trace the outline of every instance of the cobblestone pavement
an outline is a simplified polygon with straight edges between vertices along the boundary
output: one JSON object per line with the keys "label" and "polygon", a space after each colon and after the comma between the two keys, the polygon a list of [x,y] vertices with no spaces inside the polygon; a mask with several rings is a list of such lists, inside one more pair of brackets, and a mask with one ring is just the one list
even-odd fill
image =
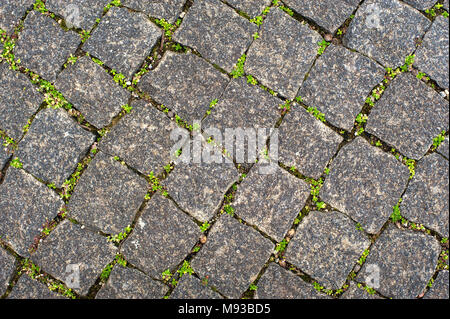
{"label": "cobblestone pavement", "polygon": [[[449,298],[448,250],[449,222],[449,1],[445,0],[222,0],[0,0],[0,144],[0,297],[5,298],[354,298]],[[228,151],[217,152],[222,145],[203,131],[206,141],[200,142],[208,151],[215,151],[224,164],[176,161],[172,153],[174,128],[184,128],[198,138],[199,126],[192,121],[201,120],[202,128],[276,128],[279,140],[278,157],[269,160],[277,169],[270,174],[262,174],[268,148],[259,149],[258,161],[242,163]],[[191,139],[181,144],[182,156],[191,144]],[[269,133],[263,139],[272,143],[274,136]]]}

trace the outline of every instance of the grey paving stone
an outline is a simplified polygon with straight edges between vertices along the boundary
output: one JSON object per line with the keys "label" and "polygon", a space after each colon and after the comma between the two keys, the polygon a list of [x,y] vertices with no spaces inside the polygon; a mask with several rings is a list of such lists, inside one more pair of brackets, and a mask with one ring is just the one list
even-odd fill
{"label": "grey paving stone", "polygon": [[3,248],[0,248],[0,296],[2,296],[5,292],[13,275],[13,273],[15,269],[15,258],[4,250]]}
{"label": "grey paving stone", "polygon": [[449,10],[449,0],[444,0],[443,6],[448,12]]}
{"label": "grey paving stone", "polygon": [[153,196],[148,205],[143,212],[133,232],[123,245],[121,250],[127,261],[138,267],[154,278],[160,279],[163,272],[168,269],[172,270],[186,257],[197,242],[201,234],[200,229],[188,216],[176,208],[175,204],[158,193]]}
{"label": "grey paving stone", "polygon": [[404,0],[405,3],[409,4],[415,8],[419,10],[425,11],[425,9],[428,9],[432,7],[436,2],[436,0]]}
{"label": "grey paving stone", "polygon": [[348,215],[354,220],[360,223],[364,229],[370,233],[377,233],[392,213],[393,208],[397,203],[406,186],[409,179],[409,170],[392,156],[377,148],[373,147],[362,138],[358,137],[351,143],[343,147],[331,165],[330,172],[320,192],[321,199]]}
{"label": "grey paving stone", "polygon": [[17,141],[23,136],[23,128],[31,117],[38,109],[44,98],[31,83],[29,79],[24,75],[18,72],[9,69],[9,65],[3,62],[0,66],[0,130],[2,130],[10,137]]}
{"label": "grey paving stone", "polygon": [[131,225],[138,210],[143,201],[148,189],[148,182],[108,155],[100,152],[89,165],[76,186],[68,206],[69,210],[69,215],[81,223],[101,229],[103,232],[114,235],[123,232],[124,228]]}
{"label": "grey paving stone", "polygon": [[94,31],[88,41],[84,44],[83,49],[95,57],[102,61],[108,66],[123,74],[130,79],[139,68],[149,54],[161,35],[161,31],[143,14],[135,12],[131,12],[125,8],[112,7],[102,19],[99,25]]}
{"label": "grey paving stone", "polygon": [[57,194],[39,182],[30,175],[21,170],[10,167],[7,172],[5,179],[0,188],[0,210],[2,213],[2,221],[0,224],[0,237],[7,243],[20,255],[24,257],[29,256],[29,249],[32,245],[36,236],[40,235],[44,224],[56,217],[64,202],[57,195]]}
{"label": "grey paving stone", "polygon": [[269,240],[265,238],[252,228],[242,225],[236,219],[225,213],[214,225],[208,236],[208,240],[202,249],[190,264],[201,279],[208,276],[208,283],[216,288],[228,297],[236,299],[240,297],[248,288],[251,283],[255,280],[259,272],[268,260],[274,248],[274,244]]}
{"label": "grey paving stone", "polygon": [[354,125],[355,119],[357,115],[361,110],[367,97],[370,93],[372,89],[384,79],[385,70],[381,66],[364,56],[346,49],[342,47],[331,45],[325,52],[316,62],[309,75],[309,76],[300,89],[299,94],[303,99],[304,103],[310,106],[315,107],[322,112],[330,123],[338,127],[351,131]]}
{"label": "grey paving stone", "polygon": [[271,4],[271,0],[226,0],[227,3],[232,6],[236,9],[242,11],[246,13],[252,18],[261,15],[262,12],[265,8],[266,7]]}
{"label": "grey paving stone", "polygon": [[0,136],[0,171],[2,170],[8,161],[10,159],[11,155],[10,151],[5,147],[3,145],[4,142],[2,138]]}
{"label": "grey paving stone", "polygon": [[67,26],[70,27],[81,28],[85,30],[91,30],[97,19],[102,17],[104,7],[111,1],[109,0],[47,0],[45,4],[48,10],[59,15],[64,18]]}
{"label": "grey paving stone", "polygon": [[370,0],[363,3],[363,5],[359,8],[346,33],[343,40],[344,45],[356,50],[378,61],[387,67],[397,67],[403,65],[406,57],[415,50],[416,40],[423,36],[431,22],[422,14],[408,5],[397,0]]}
{"label": "grey paving stone", "polygon": [[375,294],[371,294],[364,289],[364,287],[358,287],[358,284],[354,282],[351,282],[349,288],[344,292],[340,298],[341,299],[362,299],[369,300],[384,299]]}
{"label": "grey paving stone", "polygon": [[219,1],[213,0],[204,0],[202,1],[195,1],[185,18],[181,26],[174,34],[174,40],[198,50],[203,57],[225,69],[227,72],[231,72],[238,60],[248,48],[253,40],[252,36],[257,30],[257,26],[239,15],[231,8]]}
{"label": "grey paving stone", "polygon": [[438,277],[437,277],[429,291],[425,294],[424,299],[449,299],[449,270],[439,271]]}
{"label": "grey paving stone", "polygon": [[15,58],[21,60],[21,65],[33,71],[41,76],[45,79],[51,82],[55,81],[57,74],[70,55],[75,52],[81,41],[79,35],[71,31],[65,31],[51,18],[36,11],[31,11],[27,16],[24,23],[24,29],[20,33],[14,50]]}
{"label": "grey paving stone", "polygon": [[310,186],[305,182],[299,179],[282,169],[278,169],[276,173],[267,175],[263,175],[259,173],[258,167],[253,167],[249,174],[238,187],[233,204],[236,214],[247,222],[256,226],[278,242],[282,241],[297,216],[304,206],[310,194]]}
{"label": "grey paving stone", "polygon": [[3,0],[0,4],[0,28],[8,33],[12,33],[14,31],[14,27],[18,25],[20,20],[25,14],[28,8],[29,10],[35,1],[33,0]]}
{"label": "grey paving stone", "polygon": [[44,181],[53,183],[59,187],[75,170],[78,164],[88,151],[90,147],[95,141],[95,135],[82,129],[63,109],[45,109],[37,114],[28,132],[19,144],[19,149],[16,154],[23,164],[23,168]]}
{"label": "grey paving stone", "polygon": [[51,291],[45,284],[40,282],[36,280],[31,279],[28,275],[24,274],[20,278],[15,286],[11,292],[8,296],[8,299],[63,299],[64,297],[56,293]]}
{"label": "grey paving stone", "polygon": [[441,249],[438,241],[431,236],[419,232],[407,230],[401,230],[390,224],[375,243],[363,267],[357,276],[357,280],[361,282],[365,282],[370,286],[377,275],[374,271],[379,272],[379,288],[374,288],[384,296],[399,299],[409,299],[416,298],[423,290],[434,273],[437,262]]}
{"label": "grey paving stone", "polygon": [[295,166],[302,174],[316,179],[321,176],[328,162],[336,152],[339,145],[343,140],[343,138],[314,117],[303,108],[297,104],[291,106],[291,112],[287,114],[279,128],[279,161],[284,164],[290,167]]}
{"label": "grey paving stone", "polygon": [[228,77],[217,70],[211,65],[202,59],[193,54],[179,54],[168,51],[164,56],[157,68],[144,76],[139,84],[139,88],[150,95],[153,99],[171,109],[184,120],[191,124],[196,120],[201,120],[208,109],[212,100],[219,98],[229,81]]}
{"label": "grey paving stone", "polygon": [[312,20],[322,27],[333,33],[341,26],[357,7],[360,1],[358,0],[346,0],[342,1],[326,0],[311,1],[307,0],[285,0],[286,5],[293,9],[302,15]]}
{"label": "grey paving stone", "polygon": [[163,113],[155,109],[152,105],[141,100],[131,103],[133,110],[114,127],[102,140],[99,147],[102,151],[114,156],[118,156],[128,164],[144,174],[148,174],[152,171],[155,173],[162,171],[163,167],[171,162],[171,157],[170,150],[174,143],[170,138],[170,134],[173,129],[178,128],[176,124],[168,119]]}
{"label": "grey paving stone", "polygon": [[287,248],[285,255],[288,261],[296,265],[303,271],[310,275],[320,283],[327,288],[335,290],[341,288],[344,284],[348,276],[365,250],[369,247],[370,242],[363,232],[357,230],[354,222],[346,216],[337,212],[311,212],[302,222],[299,226],[294,237]]}
{"label": "grey paving stone", "polygon": [[273,263],[271,263],[259,281],[255,296],[256,299],[328,299],[329,297],[321,294],[314,289],[312,285],[305,282],[298,276],[287,270]]}
{"label": "grey paving stone", "polygon": [[448,160],[449,158],[449,138],[447,135],[445,139],[442,143],[437,150],[437,152],[441,154],[447,158]]}
{"label": "grey paving stone", "polygon": [[119,265],[116,265],[111,272],[111,274],[106,284],[97,294],[96,299],[161,299],[168,292],[168,287],[163,284],[148,277],[137,270],[129,268],[125,268]]}
{"label": "grey paving stone", "polygon": [[195,277],[191,275],[184,275],[173,292],[170,297],[172,299],[222,299],[221,295],[212,290],[210,287],[204,285],[200,280]]}
{"label": "grey paving stone", "polygon": [[163,0],[123,0],[122,5],[138,11],[142,11],[152,17],[163,19],[171,23],[173,23],[181,13],[186,0],[173,0],[169,1]]}
{"label": "grey paving stone", "polygon": [[449,162],[441,156],[437,154],[432,154],[427,156],[417,163],[416,169],[416,174],[413,179],[409,184],[400,207],[403,216],[409,220],[414,222],[423,224],[439,233],[444,237],[449,237]]}
{"label": "grey paving stone", "polygon": [[104,69],[89,58],[85,56],[78,60],[74,65],[70,65],[59,75],[55,84],[56,89],[60,92],[73,104],[75,108],[81,112],[88,122],[98,128],[101,128],[111,123],[112,118],[118,114],[122,110],[121,106],[126,105],[131,94],[116,84],[111,76],[107,74]]}
{"label": "grey paving stone", "polygon": [[72,287],[75,291],[82,295],[86,295],[89,289],[100,275],[105,267],[113,260],[117,252],[117,248],[113,244],[108,242],[106,238],[72,223],[66,219],[46,238],[40,243],[37,251],[32,257],[33,262],[41,267],[41,269],[69,285],[77,283],[76,277],[74,277],[79,269],[79,287]]}
{"label": "grey paving stone", "polygon": [[367,124],[366,131],[378,137],[393,146],[401,153],[409,158],[418,159],[422,158],[432,145],[434,138],[444,130],[448,130],[449,124],[449,104],[437,93],[415,77],[409,73],[398,75],[386,90],[384,94],[375,106],[370,115]]}
{"label": "grey paving stone", "polygon": [[248,52],[245,67],[246,73],[253,75],[264,85],[278,92],[285,97],[291,99],[295,98],[298,90],[306,74],[309,70],[317,54],[318,43],[322,40],[321,36],[307,26],[300,23],[281,10],[275,8],[270,11],[259,32],[259,38],[254,41]]}
{"label": "grey paving stone", "polygon": [[449,19],[439,15],[434,21],[432,26],[425,36],[422,44],[418,49],[415,55],[415,61],[414,65],[421,71],[426,73],[442,87],[445,88],[449,88]]}

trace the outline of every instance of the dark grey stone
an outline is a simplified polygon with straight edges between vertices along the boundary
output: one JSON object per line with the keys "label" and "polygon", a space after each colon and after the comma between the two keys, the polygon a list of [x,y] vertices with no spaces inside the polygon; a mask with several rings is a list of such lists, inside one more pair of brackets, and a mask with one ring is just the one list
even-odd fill
{"label": "dark grey stone", "polygon": [[411,299],[415,298],[423,291],[431,277],[433,276],[441,249],[438,241],[433,237],[420,232],[408,230],[401,230],[390,224],[371,248],[371,251],[362,269],[358,274],[357,279],[360,282],[365,282],[368,286],[375,285],[377,274],[373,272],[379,272],[379,287],[373,287],[384,296],[399,299]]}
{"label": "dark grey stone", "polygon": [[328,0],[318,0],[314,1],[306,0],[285,0],[286,5],[293,9],[302,15],[312,20],[322,27],[333,33],[341,26],[357,7],[360,2],[359,0],[346,0],[342,1]]}
{"label": "dark grey stone", "polygon": [[43,283],[36,280],[31,279],[27,274],[23,274],[20,278],[15,286],[11,292],[8,296],[8,299],[63,299],[64,297],[52,291]]}
{"label": "dark grey stone", "polygon": [[449,87],[449,19],[439,15],[434,21],[430,31],[425,36],[422,44],[418,49],[415,55],[415,61],[414,65],[421,71],[426,73],[442,87],[448,89]]}
{"label": "dark grey stone", "polygon": [[186,0],[173,0],[169,1],[165,0],[122,0],[122,5],[130,8],[135,10],[144,12],[150,16],[161,19],[164,18],[167,22],[173,23],[181,13]]}
{"label": "dark grey stone", "polygon": [[172,156],[169,152],[174,143],[170,138],[170,134],[173,129],[177,128],[177,125],[150,104],[140,100],[131,104],[133,110],[114,127],[102,140],[99,147],[102,151],[114,156],[118,156],[128,164],[144,174],[148,174],[152,171],[156,174],[162,170],[164,166],[171,162]]}
{"label": "dark grey stone", "polygon": [[240,297],[248,288],[251,283],[256,279],[258,274],[264,265],[268,260],[274,248],[274,244],[269,240],[260,235],[257,231],[240,223],[228,214],[224,214],[220,218],[214,225],[208,236],[208,240],[202,249],[191,263],[192,266],[201,279],[208,276],[208,283],[222,292],[228,297],[235,299]]}
{"label": "dark grey stone", "polygon": [[291,99],[295,98],[298,90],[306,74],[309,70],[317,54],[318,44],[322,39],[319,34],[291,17],[279,9],[275,8],[270,11],[259,32],[259,38],[254,41],[248,52],[245,67],[246,73],[253,75],[264,85],[278,92],[285,97]]}
{"label": "dark grey stone", "polygon": [[178,209],[173,202],[157,193],[151,199],[148,205],[143,212],[133,232],[123,245],[121,250],[127,261],[138,267],[154,278],[160,279],[163,272],[168,269],[173,270],[189,254],[201,235],[200,228],[194,223],[192,219]]}
{"label": "dark grey stone", "polygon": [[94,226],[109,234],[117,234],[123,231],[125,227],[131,225],[138,210],[143,201],[148,189],[148,184],[146,180],[140,177],[128,168],[104,153],[100,152],[89,165],[76,186],[68,206],[69,210],[69,215],[79,222],[90,226]]}
{"label": "dark grey stone", "polygon": [[369,300],[384,299],[375,294],[372,294],[366,291],[363,286],[359,287],[357,286],[361,284],[359,284],[354,282],[351,282],[349,288],[344,292],[340,298],[341,299],[352,299],[352,300],[356,299],[363,300],[361,299],[367,300]]}
{"label": "dark grey stone", "polygon": [[97,294],[96,299],[161,299],[168,292],[168,287],[163,284],[148,277],[139,271],[131,268],[125,268],[119,265],[115,265],[106,284]]}
{"label": "dark grey stone", "polygon": [[415,49],[417,40],[421,38],[430,25],[430,21],[422,14],[408,5],[397,0],[370,0],[363,3],[357,12],[355,17],[352,21],[343,39],[344,45],[356,50],[378,61],[385,66],[394,68],[404,64],[406,56],[413,53]]}
{"label": "dark grey stone", "polygon": [[429,150],[433,143],[433,139],[444,130],[448,130],[449,126],[449,104],[436,92],[411,74],[407,73],[398,76],[385,91],[384,94],[375,106],[370,115],[367,124],[366,131],[378,137],[393,146],[401,153],[409,158],[420,159]]}
{"label": "dark grey stone", "polygon": [[51,18],[36,11],[31,11],[27,16],[24,23],[24,29],[20,33],[14,50],[15,58],[21,60],[21,65],[35,72],[50,82],[54,82],[58,73],[71,54],[75,52],[81,41],[80,37],[75,32],[69,31],[65,31]]}
{"label": "dark grey stone", "polygon": [[25,14],[27,10],[31,8],[35,0],[2,0],[0,4],[0,28],[8,33],[12,33],[14,31],[14,27],[18,25],[20,20]]}
{"label": "dark grey stone", "polygon": [[449,299],[449,270],[439,271],[438,277],[437,277],[429,291],[425,294],[424,299]]}
{"label": "dark grey stone", "polygon": [[129,80],[139,68],[149,54],[161,35],[161,31],[144,15],[140,13],[132,12],[125,8],[112,7],[102,19],[99,25],[94,31],[83,47],[83,49],[102,61],[108,66],[125,75]]}
{"label": "dark grey stone", "polygon": [[15,258],[4,250],[3,248],[0,248],[0,296],[2,296],[5,292],[13,275],[16,266],[15,263]]}
{"label": "dark grey stone", "polygon": [[56,89],[64,95],[77,110],[81,112],[88,122],[92,124],[97,128],[101,128],[111,123],[112,118],[117,115],[122,110],[121,106],[127,104],[130,93],[116,84],[111,76],[107,74],[103,68],[86,56],[78,60],[74,65],[70,65],[59,75],[55,84]]}
{"label": "dark grey stone", "polygon": [[406,3],[410,5],[419,10],[425,11],[427,9],[431,8],[436,2],[436,0],[402,0]]}
{"label": "dark grey stone", "polygon": [[236,214],[247,222],[255,226],[273,238],[278,242],[282,241],[297,216],[304,206],[310,194],[310,186],[305,182],[299,179],[282,169],[279,169],[272,174],[266,175],[260,174],[257,166],[253,167],[249,174],[238,187],[233,204]]}
{"label": "dark grey stone", "polygon": [[291,112],[287,114],[279,128],[279,161],[289,167],[295,166],[303,175],[317,179],[321,176],[328,162],[335,154],[339,145],[344,139],[322,123],[297,104],[292,104]]}
{"label": "dark grey stone", "polygon": [[271,4],[271,0],[227,0],[225,1],[236,9],[242,11],[246,13],[252,18],[261,15],[261,14],[265,7],[269,6]]}
{"label": "dark grey stone", "polygon": [[415,176],[409,184],[400,207],[403,216],[412,222],[424,224],[425,226],[438,232],[444,237],[449,237],[449,162],[441,156],[437,154],[432,154],[427,156],[417,163]]}
{"label": "dark grey stone", "polygon": [[2,170],[10,158],[11,156],[10,150],[7,148],[3,146],[4,141],[3,140],[0,136],[0,171]]}
{"label": "dark grey stone", "polygon": [[448,12],[449,10],[449,0],[444,0],[443,6]]}
{"label": "dark grey stone", "polygon": [[287,270],[273,263],[271,263],[259,281],[255,297],[257,299],[326,299],[330,298],[326,295],[321,294],[314,289],[312,285],[305,282],[298,276]]}
{"label": "dark grey stone", "polygon": [[164,105],[173,111],[189,124],[192,124],[194,120],[201,120],[204,116],[209,107],[212,100],[219,98],[229,81],[228,77],[217,70],[211,65],[202,59],[192,54],[179,54],[168,51],[165,55],[156,69],[150,72],[143,77],[139,86],[141,90],[147,93],[159,103]]}
{"label": "dark grey stone", "polygon": [[331,45],[325,52],[316,62],[307,79],[303,84],[299,92],[305,104],[309,106],[315,107],[324,114],[329,122],[338,127],[351,131],[354,125],[356,116],[361,110],[364,105],[366,98],[370,94],[372,89],[384,79],[385,70],[379,65],[368,58],[355,52],[348,50],[343,47]]}
{"label": "dark grey stone", "polygon": [[4,181],[0,187],[0,210],[2,213],[2,221],[0,224],[0,237],[7,243],[20,255],[24,257],[29,256],[29,249],[34,242],[35,237],[39,236],[45,223],[52,220],[56,217],[63,203],[56,193],[39,182],[30,175],[21,170],[10,167],[8,170]]}
{"label": "dark grey stone", "polygon": [[2,63],[0,66],[0,129],[4,131],[7,135],[17,141],[23,136],[23,128],[31,117],[38,109],[44,98],[31,83],[29,79],[24,75],[18,72],[10,70],[8,64]]}
{"label": "dark grey stone", "polygon": [[357,230],[354,222],[346,216],[338,212],[311,212],[302,222],[299,226],[294,237],[287,248],[285,255],[288,261],[296,265],[303,271],[312,276],[313,278],[326,287],[335,290],[341,288],[344,284],[348,276],[365,250],[370,246],[370,242],[363,232]]}
{"label": "dark grey stone", "polygon": [[222,299],[221,295],[212,290],[211,288],[203,284],[200,280],[195,277],[191,275],[184,275],[173,292],[170,297],[172,299]]}
{"label": "dark grey stone", "polygon": [[47,0],[45,4],[48,10],[59,15],[64,18],[67,26],[70,27],[81,28],[85,30],[91,30],[97,19],[102,17],[103,10],[110,0]]}
{"label": "dark grey stone", "polygon": [[66,179],[74,172],[78,164],[88,151],[90,147],[95,141],[95,135],[82,129],[63,109],[45,109],[37,114],[28,132],[19,144],[19,149],[16,154],[23,164],[23,168],[37,177],[47,182],[52,182],[57,186],[61,186]]}
{"label": "dark grey stone", "polygon": [[373,147],[362,138],[358,137],[351,143],[343,147],[331,165],[330,172],[320,192],[321,199],[348,215],[361,224],[364,229],[370,233],[377,233],[388,219],[405,188],[409,179],[409,170],[392,156],[377,148]]}
{"label": "dark grey stone", "polygon": [[449,136],[446,136],[445,140],[442,143],[437,150],[437,152],[441,154],[447,158],[448,160],[449,158]]}
{"label": "dark grey stone", "polygon": [[198,50],[203,57],[225,69],[227,72],[231,72],[238,60],[248,48],[253,40],[252,36],[258,27],[239,15],[231,8],[219,1],[213,0],[204,0],[202,1],[195,1],[185,18],[181,26],[174,35],[174,40]]}
{"label": "dark grey stone", "polygon": [[[72,289],[82,295],[86,295],[89,289],[95,282],[107,265],[113,261],[118,249],[112,244],[108,242],[106,238],[72,223],[66,220],[60,223],[55,230],[39,244],[38,250],[32,257],[33,262],[41,267],[46,272],[69,285],[75,285]],[[79,270],[79,287],[75,287],[76,280],[77,267]]]}

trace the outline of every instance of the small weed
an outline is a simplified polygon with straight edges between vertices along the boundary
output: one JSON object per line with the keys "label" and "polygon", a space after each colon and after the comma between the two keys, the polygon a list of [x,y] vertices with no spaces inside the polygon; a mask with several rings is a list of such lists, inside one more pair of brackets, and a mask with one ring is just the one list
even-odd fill
{"label": "small weed", "polygon": [[232,77],[234,78],[238,78],[243,76],[244,74],[244,65],[246,60],[246,56],[244,53],[239,59],[234,69],[231,73]]}

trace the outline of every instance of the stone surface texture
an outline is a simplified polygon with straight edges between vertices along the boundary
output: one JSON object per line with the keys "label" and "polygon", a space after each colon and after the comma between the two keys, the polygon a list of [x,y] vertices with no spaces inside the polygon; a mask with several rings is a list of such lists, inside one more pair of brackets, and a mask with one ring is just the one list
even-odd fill
{"label": "stone surface texture", "polygon": [[191,275],[184,275],[174,291],[171,295],[171,299],[222,299],[221,295],[214,291],[200,280],[195,277]]}
{"label": "stone surface texture", "polygon": [[182,10],[186,0],[173,0],[169,1],[165,0],[122,0],[121,3],[125,6],[134,10],[141,11],[147,14],[152,17],[160,19],[164,19],[172,24],[180,14]]}
{"label": "stone surface texture", "polygon": [[12,292],[8,295],[8,299],[38,299],[42,300],[51,299],[63,299],[64,297],[50,290],[45,284],[40,282],[36,280],[31,279],[28,275],[24,274],[20,278],[13,289]]}
{"label": "stone surface texture", "polygon": [[0,271],[1,269],[0,278],[0,296],[1,296],[5,293],[13,274],[13,272],[15,268],[15,258],[5,250],[1,248],[0,249]]}
{"label": "stone surface texture", "polygon": [[437,277],[429,291],[428,291],[424,297],[424,299],[449,299],[449,271],[447,270],[445,271],[440,271]]}
{"label": "stone surface texture", "polygon": [[9,33],[13,32],[15,27],[19,24],[19,22],[25,14],[28,9],[30,9],[35,1],[33,0],[3,0],[0,4],[0,28]]}

